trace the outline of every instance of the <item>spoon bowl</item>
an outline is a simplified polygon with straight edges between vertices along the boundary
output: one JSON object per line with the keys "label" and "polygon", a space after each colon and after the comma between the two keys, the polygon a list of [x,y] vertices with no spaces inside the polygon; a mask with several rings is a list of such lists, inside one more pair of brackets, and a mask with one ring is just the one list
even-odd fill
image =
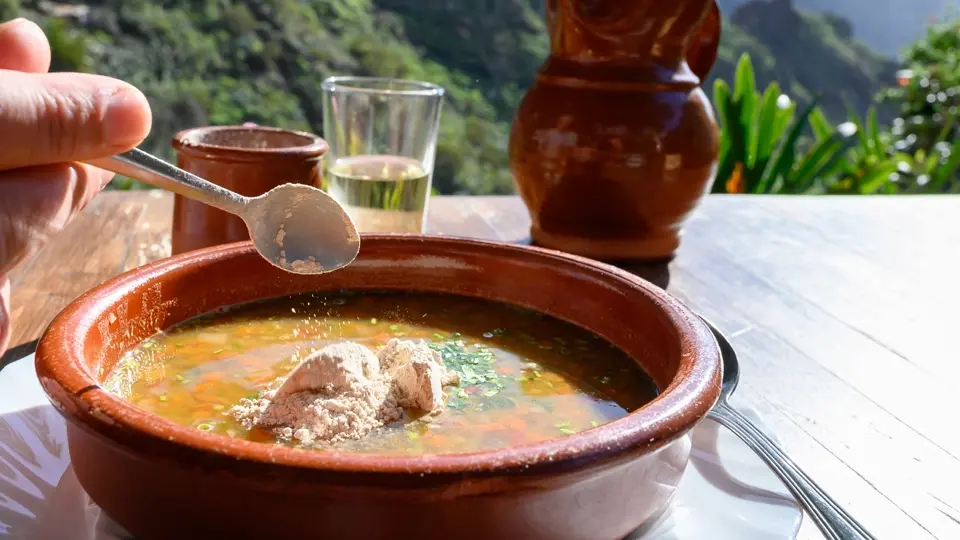
{"label": "spoon bowl", "polygon": [[721,354],[723,368],[722,379],[722,386],[720,399],[725,401],[733,394],[737,387],[740,376],[740,371],[738,359],[736,352],[732,345],[720,331],[716,326],[701,317],[710,329],[714,336]]}
{"label": "spoon bowl", "polygon": [[334,200],[321,190],[303,184],[283,184],[262,195],[251,199],[243,217],[258,252],[273,264],[293,273],[308,274],[328,272],[340,268],[353,261],[359,253],[360,241],[359,234],[348,216]]}
{"label": "spoon bowl", "polygon": [[122,154],[88,162],[95,166],[136,179],[199,201],[240,217],[246,225],[258,253],[272,264],[289,272],[301,274],[320,274],[333,271],[350,264],[358,256],[360,243],[359,235],[351,219],[337,201],[321,190],[304,184],[283,184],[257,197],[245,197],[190,173],[138,149],[134,149]]}

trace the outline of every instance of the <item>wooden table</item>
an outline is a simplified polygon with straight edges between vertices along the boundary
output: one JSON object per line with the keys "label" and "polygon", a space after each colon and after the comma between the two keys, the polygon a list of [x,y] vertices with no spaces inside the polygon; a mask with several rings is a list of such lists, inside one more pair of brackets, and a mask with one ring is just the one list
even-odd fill
{"label": "wooden table", "polygon": [[[669,265],[669,291],[712,320],[731,337],[742,358],[743,380],[734,402],[754,407],[801,465],[882,540],[960,539],[960,422],[957,417],[960,384],[960,357],[958,353],[960,290],[960,197],[863,197],[711,196],[690,222],[679,257]],[[36,339],[55,314],[80,293],[121,272],[168,254],[172,198],[160,192],[109,193],[100,196],[44,251],[22,265],[13,276],[14,345]],[[520,200],[508,197],[440,197],[431,202],[430,232],[527,242],[528,217]],[[822,538],[806,520],[800,538]]]}

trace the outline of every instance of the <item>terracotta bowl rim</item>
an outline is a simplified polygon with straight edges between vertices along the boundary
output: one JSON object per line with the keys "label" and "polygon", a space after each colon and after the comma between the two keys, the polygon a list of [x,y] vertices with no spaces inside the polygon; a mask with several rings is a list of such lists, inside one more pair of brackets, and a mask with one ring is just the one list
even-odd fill
{"label": "terracotta bowl rim", "polygon": [[[261,160],[265,157],[283,157],[308,158],[319,157],[326,153],[329,148],[328,143],[320,136],[304,131],[257,125],[252,126],[234,125],[209,126],[190,128],[179,131],[172,138],[172,146],[178,152],[199,156],[204,156],[215,153],[219,156],[237,159],[254,159]],[[304,144],[279,147],[261,148],[251,148],[213,144],[205,142],[190,142],[192,137],[202,137],[210,133],[236,131],[278,133],[295,136],[303,139]]]}
{"label": "terracotta bowl rim", "polygon": [[[508,256],[545,258],[570,270],[587,272],[626,285],[655,303],[673,326],[679,341],[680,365],[670,385],[648,404],[619,419],[576,434],[527,445],[469,453],[404,456],[302,450],[226,437],[186,427],[141,409],[102,388],[82,362],[85,336],[95,329],[99,315],[110,310],[113,303],[169,271],[191,265],[250,255],[256,252],[249,241],[204,248],[155,261],[112,278],[75,299],[50,324],[39,341],[35,360],[40,381],[51,402],[64,416],[86,429],[108,435],[116,427],[141,436],[153,445],[169,445],[201,452],[209,459],[222,459],[224,463],[251,462],[277,467],[289,467],[331,472],[415,475],[451,475],[504,473],[511,470],[542,473],[557,472],[580,464],[655,451],[682,436],[704,418],[719,397],[721,374],[720,352],[710,330],[699,317],[666,292],[634,274],[600,262],[544,248],[442,235],[380,234],[362,236],[362,242],[400,243],[440,242],[481,253],[490,251]],[[71,402],[65,406],[57,396],[65,396]]]}

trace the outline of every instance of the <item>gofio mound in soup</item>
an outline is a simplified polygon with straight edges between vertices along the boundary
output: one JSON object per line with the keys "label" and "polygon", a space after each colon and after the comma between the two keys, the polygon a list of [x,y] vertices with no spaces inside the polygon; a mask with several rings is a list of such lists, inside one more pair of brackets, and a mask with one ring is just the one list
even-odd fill
{"label": "gofio mound in soup", "polygon": [[[573,434],[622,417],[653,399],[658,392],[653,382],[635,362],[612,344],[574,325],[530,310],[482,300],[441,294],[348,292],[332,294],[316,293],[233,306],[202,315],[153,336],[123,356],[103,386],[147,411],[186,426],[241,439],[301,447],[384,454],[460,453],[522,445]],[[309,412],[312,424],[282,426],[282,418],[299,418]],[[311,436],[331,432],[333,437]]]}

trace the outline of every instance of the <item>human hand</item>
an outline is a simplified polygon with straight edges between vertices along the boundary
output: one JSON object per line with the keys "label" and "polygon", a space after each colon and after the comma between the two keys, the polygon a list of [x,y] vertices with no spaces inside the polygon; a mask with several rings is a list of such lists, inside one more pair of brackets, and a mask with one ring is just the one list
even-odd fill
{"label": "human hand", "polygon": [[130,85],[107,77],[73,73],[49,73],[51,50],[45,35],[37,25],[23,18],[0,24],[0,354],[6,349],[10,339],[11,317],[9,272],[21,261],[39,251],[50,238],[61,230],[112,177],[111,173],[78,162],[121,153],[139,144],[149,134],[151,119],[149,104],[141,92]]}

